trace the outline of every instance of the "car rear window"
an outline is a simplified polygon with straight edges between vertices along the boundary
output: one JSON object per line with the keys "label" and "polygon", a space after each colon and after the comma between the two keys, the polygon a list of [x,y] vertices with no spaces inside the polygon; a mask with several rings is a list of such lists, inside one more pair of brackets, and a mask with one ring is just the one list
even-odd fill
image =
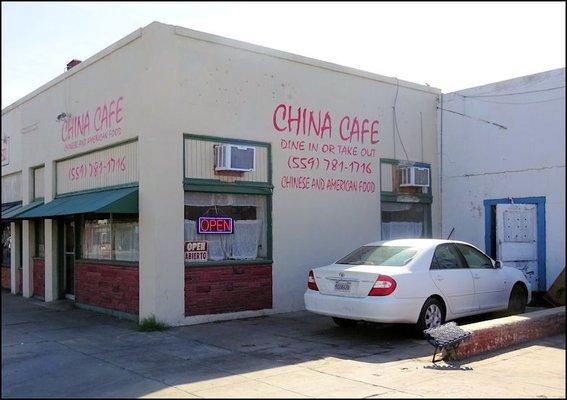
{"label": "car rear window", "polygon": [[413,257],[417,252],[418,249],[414,247],[396,246],[362,246],[335,263],[339,264],[362,265],[402,266],[406,265]]}

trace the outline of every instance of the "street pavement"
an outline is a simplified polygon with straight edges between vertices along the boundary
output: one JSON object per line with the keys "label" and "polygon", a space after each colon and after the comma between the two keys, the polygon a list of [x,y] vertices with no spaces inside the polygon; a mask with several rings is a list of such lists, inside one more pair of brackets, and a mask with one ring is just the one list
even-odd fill
{"label": "street pavement", "polygon": [[300,312],[174,328],[161,332],[137,332],[133,322],[76,309],[64,301],[49,305],[34,299],[26,299],[2,291],[2,397],[244,397],[261,398],[324,397],[372,398],[387,397],[565,397],[565,335],[554,336],[452,364],[431,363],[432,346],[417,337],[412,329],[398,325],[365,324],[351,329],[336,328],[330,318]]}

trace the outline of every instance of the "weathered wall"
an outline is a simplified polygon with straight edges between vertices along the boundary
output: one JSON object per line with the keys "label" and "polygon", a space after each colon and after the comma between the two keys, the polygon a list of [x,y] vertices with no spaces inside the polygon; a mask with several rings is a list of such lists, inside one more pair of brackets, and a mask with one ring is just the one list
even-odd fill
{"label": "weathered wall", "polygon": [[[546,270],[546,281],[548,288],[565,266],[565,68],[443,95],[443,108],[470,116],[464,117],[445,110],[442,115],[443,225],[443,237],[447,236],[453,227],[455,228],[452,238],[469,242],[480,248],[485,249],[484,200],[489,199],[546,196],[546,237],[547,241]],[[502,94],[524,92],[531,92],[507,97]],[[505,129],[479,119],[503,125]]]}
{"label": "weathered wall", "polygon": [[465,325],[464,324],[463,329],[471,333],[470,339],[459,346],[458,351],[459,358],[464,358],[516,345],[523,342],[532,341],[544,337],[564,333],[565,331],[565,307],[557,307],[555,308],[542,310],[501,318]]}
{"label": "weathered wall", "polygon": [[[263,141],[272,144],[273,185],[273,309],[278,312],[302,309],[307,272],[311,268],[329,263],[355,247],[380,238],[379,157],[406,159],[400,141],[394,131],[392,107],[397,94],[397,114],[399,130],[410,160],[431,163],[433,183],[433,235],[440,234],[440,206],[437,155],[436,122],[437,93],[434,89],[402,82],[397,87],[395,79],[383,77],[180,28],[160,25],[155,28],[168,63],[162,63],[162,79],[154,94],[163,100],[155,111],[164,117],[152,129],[162,131],[162,142],[152,142],[152,154],[141,153],[141,187],[150,181],[154,190],[170,193],[170,199],[178,204],[164,210],[157,198],[146,202],[151,211],[140,217],[155,222],[155,234],[146,242],[141,238],[141,263],[154,259],[169,265],[181,265],[182,255],[176,252],[183,240],[182,229],[183,210],[179,156],[173,157],[170,149],[179,143],[181,133],[186,133]],[[318,124],[320,111],[322,126],[328,114],[330,128],[317,135],[308,123],[290,121],[283,113],[283,107],[290,107],[294,117],[313,114]],[[295,163],[289,157],[313,157],[318,159],[318,166],[304,169],[290,167]],[[329,180],[354,180],[358,185],[357,190],[327,188]],[[308,189],[290,188],[286,181],[290,177],[310,177]],[[358,172],[332,163],[334,159],[348,166],[352,160],[372,164],[367,173],[362,167]],[[354,117],[366,131],[364,137],[352,135]],[[156,236],[167,237],[166,246],[150,246]],[[356,148],[357,156],[339,154],[339,144],[348,151]],[[165,161],[166,178],[152,166]],[[324,179],[324,190],[313,189],[313,180]],[[171,275],[164,287],[174,288],[179,284]],[[372,182],[376,186],[365,192],[360,182]],[[296,146],[302,141],[305,150],[288,148],[292,140]],[[371,155],[361,157],[362,148]],[[309,144],[319,147],[310,151]]]}
{"label": "weathered wall", "polygon": [[[139,277],[140,285],[140,319],[152,314],[165,322],[175,324],[185,322],[183,240],[184,197],[183,186],[183,133],[254,140],[272,143],[273,191],[273,309],[278,312],[302,309],[307,271],[312,267],[329,263],[355,247],[380,238],[380,197],[379,158],[407,159],[431,164],[433,197],[432,210],[434,237],[441,232],[441,207],[437,158],[436,109],[439,90],[173,26],[152,23],[90,58],[18,102],[2,111],[2,136],[11,136],[11,163],[1,174],[22,171],[24,205],[30,200],[32,190],[31,167],[44,164],[45,200],[50,201],[55,193],[55,161],[132,138],[138,138],[139,175],[140,249]],[[54,267],[52,254],[46,254],[46,277],[55,277]],[[312,113],[319,128],[304,130],[304,120]],[[288,187],[293,177],[308,183],[307,189]],[[296,168],[302,157],[317,159],[309,168]],[[51,243],[53,231],[46,225],[46,244]],[[393,107],[395,103],[399,135],[394,129]],[[288,119],[291,112],[303,118],[301,122]],[[108,119],[100,119],[106,106]],[[315,182],[325,182],[317,190]]]}
{"label": "weathered wall", "polygon": [[[139,83],[148,81],[149,66],[153,60],[144,41],[143,28],[131,34],[91,57],[13,104],[2,110],[2,139],[9,138],[8,162],[2,166],[3,185],[6,174],[21,174],[19,193],[25,205],[35,197],[44,197],[48,203],[58,192],[55,184],[59,185],[59,193],[125,182],[122,176],[110,176],[119,173],[128,177],[127,182],[137,179],[137,154],[121,154],[117,164],[112,150],[92,153],[82,158],[69,159],[77,155],[98,150],[127,140],[136,139],[145,125],[145,118],[151,97],[145,86]],[[55,232],[47,222],[45,228],[46,253],[44,270],[47,289],[45,295],[48,301],[55,299],[58,291],[57,250]],[[40,179],[34,182],[34,167],[45,164]],[[55,166],[63,159],[68,160],[59,163],[59,172]],[[32,254],[23,254],[24,259],[29,258]],[[138,302],[137,291],[134,302]],[[139,61],[132,64],[134,58]],[[34,247],[27,246],[28,251]],[[81,161],[80,165],[73,161]]]}

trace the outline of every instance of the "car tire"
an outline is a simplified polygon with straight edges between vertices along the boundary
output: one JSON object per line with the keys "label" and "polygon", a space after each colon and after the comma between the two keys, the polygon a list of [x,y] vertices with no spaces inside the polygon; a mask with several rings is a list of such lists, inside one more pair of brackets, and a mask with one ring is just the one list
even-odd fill
{"label": "car tire", "polygon": [[445,307],[442,301],[437,298],[433,297],[427,300],[423,306],[421,311],[419,317],[416,327],[419,332],[422,332],[427,329],[444,324],[446,315]]}
{"label": "car tire", "polygon": [[520,314],[524,313],[526,308],[527,302],[527,295],[524,289],[520,284],[515,284],[511,292],[508,305],[508,309],[507,311],[508,315],[513,315]]}
{"label": "car tire", "polygon": [[336,325],[337,325],[342,328],[348,328],[355,327],[358,323],[358,321],[354,320],[347,319],[335,317],[332,317],[332,318]]}

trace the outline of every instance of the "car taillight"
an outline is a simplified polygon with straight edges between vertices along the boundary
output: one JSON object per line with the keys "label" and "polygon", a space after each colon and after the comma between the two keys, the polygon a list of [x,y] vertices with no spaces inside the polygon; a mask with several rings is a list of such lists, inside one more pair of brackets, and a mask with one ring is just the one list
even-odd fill
{"label": "car taillight", "polygon": [[377,279],[369,293],[368,296],[386,296],[391,294],[395,290],[397,285],[396,281],[392,278],[388,276],[384,275],[379,275]]}
{"label": "car taillight", "polygon": [[308,288],[312,290],[318,291],[318,288],[316,283],[315,280],[313,271],[312,270],[309,272],[308,281]]}

